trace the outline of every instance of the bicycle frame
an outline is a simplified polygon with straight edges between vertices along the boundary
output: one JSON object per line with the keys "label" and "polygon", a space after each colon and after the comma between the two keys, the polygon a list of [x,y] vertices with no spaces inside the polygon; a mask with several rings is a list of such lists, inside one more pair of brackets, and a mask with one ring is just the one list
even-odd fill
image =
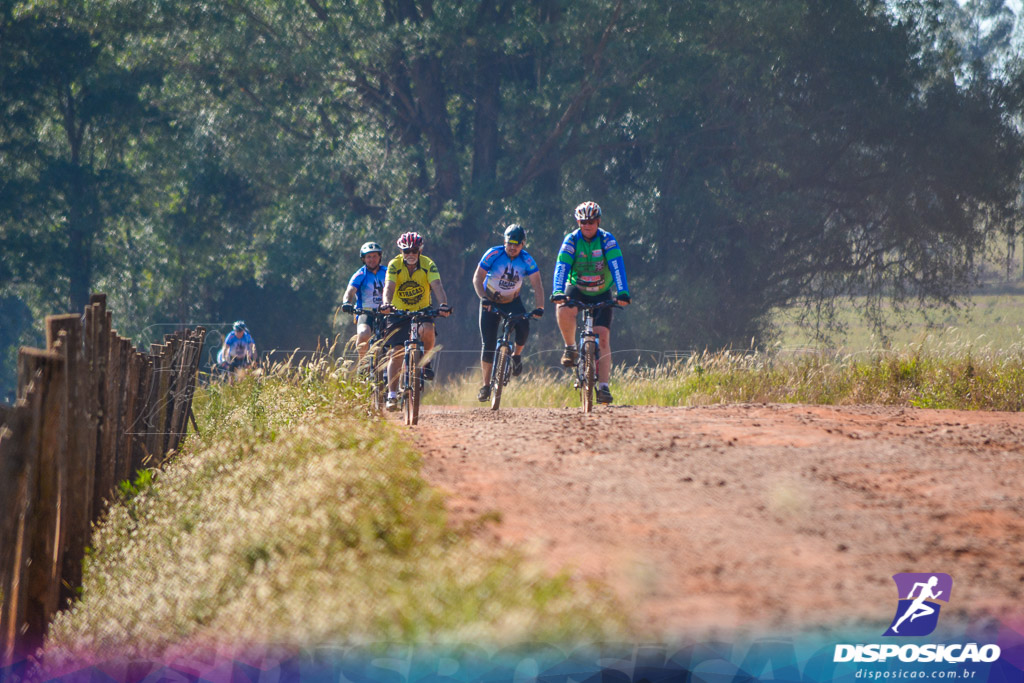
{"label": "bicycle frame", "polygon": [[576,372],[574,384],[575,388],[579,389],[581,396],[581,405],[585,413],[592,412],[597,384],[598,364],[600,356],[600,347],[599,338],[594,329],[594,313],[604,308],[618,308],[617,300],[613,300],[591,303],[586,303],[573,299],[567,299],[565,304],[582,310],[583,317],[579,332],[578,345],[579,359],[576,365]]}
{"label": "bicycle frame", "polygon": [[400,394],[405,423],[410,426],[417,424],[423,383],[421,364],[425,349],[419,335],[419,324],[431,321],[440,314],[437,309],[427,309],[415,312],[395,311],[389,315],[411,318],[409,337],[403,344],[404,354],[400,378]]}
{"label": "bicycle frame", "polygon": [[367,315],[371,330],[371,336],[367,342],[368,369],[367,378],[371,388],[371,404],[374,409],[379,410],[383,409],[387,391],[385,379],[385,370],[383,349],[380,344],[383,339],[382,333],[384,328],[383,321],[385,316],[376,309],[356,308],[352,313],[358,316]]}

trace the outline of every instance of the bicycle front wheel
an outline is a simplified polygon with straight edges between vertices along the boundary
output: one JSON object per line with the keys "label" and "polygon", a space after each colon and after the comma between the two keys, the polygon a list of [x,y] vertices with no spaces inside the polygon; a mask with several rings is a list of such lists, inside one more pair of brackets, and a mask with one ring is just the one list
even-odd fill
{"label": "bicycle front wheel", "polygon": [[372,407],[377,411],[383,410],[385,402],[387,390],[385,378],[386,362],[382,349],[378,346],[372,348],[369,354],[370,358],[370,375],[372,384],[371,389],[372,397],[371,395]]}
{"label": "bicycle front wheel", "polygon": [[506,383],[509,376],[510,354],[508,347],[503,345],[498,350],[492,370],[491,381],[491,404],[492,410],[499,410],[503,388]]}
{"label": "bicycle front wheel", "polygon": [[597,369],[596,346],[595,342],[587,342],[582,345],[579,366],[581,375],[580,380],[581,404],[584,412],[588,413],[592,412],[597,379],[596,375]]}
{"label": "bicycle front wheel", "polygon": [[421,395],[421,368],[419,367],[421,356],[418,349],[412,348],[406,353],[406,378],[407,384],[405,392],[406,397],[405,406],[405,424],[411,426],[417,424]]}

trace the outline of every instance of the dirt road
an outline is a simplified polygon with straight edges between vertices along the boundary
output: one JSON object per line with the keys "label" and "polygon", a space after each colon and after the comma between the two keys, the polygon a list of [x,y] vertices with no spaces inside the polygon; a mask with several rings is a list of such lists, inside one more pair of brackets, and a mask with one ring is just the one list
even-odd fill
{"label": "dirt road", "polygon": [[425,453],[424,476],[451,495],[449,506],[456,524],[496,511],[502,520],[478,532],[518,546],[554,571],[566,569],[579,579],[597,578],[617,592],[638,634],[666,637],[755,632],[762,629],[842,628],[890,621],[896,604],[895,572],[946,572],[954,578],[954,588],[943,614],[971,621],[1024,615],[1024,414],[921,410],[880,407],[836,407],[758,404],[683,408],[604,406],[588,417],[576,410],[427,408],[410,436]]}

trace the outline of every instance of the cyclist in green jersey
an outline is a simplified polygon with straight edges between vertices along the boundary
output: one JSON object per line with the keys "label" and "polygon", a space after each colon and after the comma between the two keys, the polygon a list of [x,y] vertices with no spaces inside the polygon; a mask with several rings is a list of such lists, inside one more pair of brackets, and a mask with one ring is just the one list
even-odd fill
{"label": "cyclist in green jersey", "polygon": [[[615,298],[621,306],[628,305],[631,300],[621,251],[614,237],[607,231],[600,229],[601,209],[595,202],[587,201],[576,207],[574,214],[578,228],[565,236],[555,266],[552,301],[557,303],[557,321],[566,347],[560,362],[567,367],[575,365],[578,360],[578,350],[575,344],[577,308],[565,304],[567,299],[574,299],[588,303],[612,300],[612,287],[616,290]],[[605,308],[595,313],[594,330],[598,336],[600,351],[598,362],[598,388],[595,396],[599,403],[610,404],[613,399],[608,385],[611,369],[610,327],[612,318],[612,308]]]}

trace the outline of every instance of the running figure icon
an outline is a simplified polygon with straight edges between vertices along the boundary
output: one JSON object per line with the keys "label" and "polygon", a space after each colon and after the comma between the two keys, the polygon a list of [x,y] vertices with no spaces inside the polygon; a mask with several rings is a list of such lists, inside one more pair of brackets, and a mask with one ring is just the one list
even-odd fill
{"label": "running figure icon", "polygon": [[914,636],[927,635],[935,629],[941,606],[940,602],[948,604],[952,588],[952,579],[948,574],[938,573],[901,573],[893,576],[898,588],[899,603],[893,620],[888,631],[883,635],[892,636]]}
{"label": "running figure icon", "polygon": [[909,616],[911,623],[919,617],[933,614],[936,610],[931,606],[923,603],[928,599],[937,599],[942,595],[943,591],[932,592],[938,581],[938,576],[933,576],[928,579],[927,583],[921,582],[915,583],[906,597],[910,599],[914,597],[913,594],[916,589],[920,588],[920,593],[913,601],[902,617],[892,627],[893,633],[898,633],[898,628]]}

